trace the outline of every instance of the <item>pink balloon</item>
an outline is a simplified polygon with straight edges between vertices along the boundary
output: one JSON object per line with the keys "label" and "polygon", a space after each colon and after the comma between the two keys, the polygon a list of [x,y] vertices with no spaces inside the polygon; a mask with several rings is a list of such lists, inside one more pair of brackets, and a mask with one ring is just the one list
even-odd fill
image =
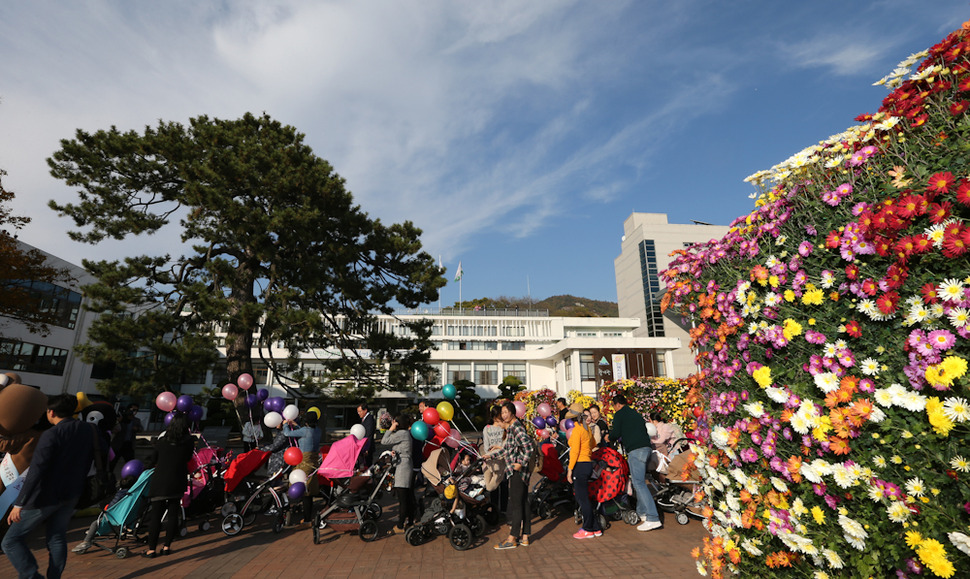
{"label": "pink balloon", "polygon": [[550,435],[547,429],[538,429],[537,431],[540,437],[540,438],[545,439],[549,437]]}
{"label": "pink balloon", "polygon": [[459,444],[459,440],[455,436],[457,431],[452,430],[449,434],[444,440],[444,444],[452,448],[457,448]]}
{"label": "pink balloon", "polygon": [[525,415],[527,407],[524,402],[520,401],[514,401],[513,404],[516,409],[516,417],[522,419]]}
{"label": "pink balloon", "polygon": [[238,386],[244,390],[248,390],[253,384],[253,378],[249,373],[245,373],[240,375],[237,379]]}
{"label": "pink balloon", "polygon": [[174,393],[166,391],[159,394],[156,398],[155,402],[157,407],[164,412],[170,412],[175,409],[177,402],[177,397]]}
{"label": "pink balloon", "polygon": [[230,384],[223,385],[222,392],[222,396],[227,400],[231,401],[236,399],[238,395],[238,389],[235,384]]}
{"label": "pink balloon", "polygon": [[540,403],[537,407],[537,411],[539,415],[543,418],[548,418],[552,413],[552,409],[549,404],[544,402],[545,403]]}

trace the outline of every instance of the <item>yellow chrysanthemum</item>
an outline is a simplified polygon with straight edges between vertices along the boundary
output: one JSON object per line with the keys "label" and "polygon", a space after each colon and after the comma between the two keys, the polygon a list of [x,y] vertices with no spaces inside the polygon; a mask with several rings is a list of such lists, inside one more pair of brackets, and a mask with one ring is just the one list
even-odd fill
{"label": "yellow chrysanthemum", "polygon": [[943,406],[938,397],[931,397],[927,399],[926,408],[928,419],[935,432],[941,436],[947,437],[950,431],[954,428],[954,422],[949,419],[943,412]]}
{"label": "yellow chrysanthemum", "polygon": [[915,531],[907,531],[905,534],[905,541],[908,547],[912,549],[916,549],[920,544],[923,540],[921,534]]}
{"label": "yellow chrysanthemum", "polygon": [[823,510],[818,506],[812,506],[811,513],[816,523],[820,525],[824,524],[825,520],[825,515]]}
{"label": "yellow chrysanthemum", "polygon": [[752,377],[761,388],[766,388],[772,384],[771,373],[770,367],[766,366],[762,366],[753,372]]}
{"label": "yellow chrysanthemum", "polygon": [[804,293],[801,300],[804,305],[822,305],[824,298],[824,292],[820,289],[812,289]]}
{"label": "yellow chrysanthemum", "polygon": [[803,326],[799,323],[792,319],[790,317],[784,321],[783,334],[786,340],[791,341],[795,337],[801,335],[803,331]]}

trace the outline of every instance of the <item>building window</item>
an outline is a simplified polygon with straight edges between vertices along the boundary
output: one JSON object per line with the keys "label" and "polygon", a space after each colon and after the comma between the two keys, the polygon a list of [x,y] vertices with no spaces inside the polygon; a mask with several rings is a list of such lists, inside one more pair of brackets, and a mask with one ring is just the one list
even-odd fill
{"label": "building window", "polygon": [[572,358],[568,357],[563,358],[564,369],[565,381],[571,381],[571,359]]}
{"label": "building window", "polygon": [[447,382],[452,384],[459,380],[465,380],[472,381],[472,368],[470,363],[449,363],[447,367]]}
{"label": "building window", "polygon": [[596,376],[596,371],[594,359],[592,353],[580,353],[580,359],[581,381],[588,381],[595,380]]}
{"label": "building window", "polygon": [[526,363],[504,363],[502,372],[503,376],[513,376],[525,383],[526,377]]}
{"label": "building window", "polygon": [[63,375],[68,354],[68,350],[24,342],[5,340],[0,340],[0,367],[8,368],[14,371],[19,371],[53,375]]}
{"label": "building window", "polygon": [[497,350],[498,348],[497,342],[487,342],[476,341],[472,342],[449,342],[449,350]]}
{"label": "building window", "polygon": [[506,326],[502,328],[502,335],[512,337],[521,337],[525,336],[525,326]]}
{"label": "building window", "polygon": [[498,367],[496,363],[476,363],[475,366],[476,385],[494,385],[498,384]]}
{"label": "building window", "polygon": [[623,332],[613,331],[609,332],[603,332],[603,337],[623,337]]}
{"label": "building window", "polygon": [[253,371],[254,384],[259,385],[264,385],[268,383],[268,368],[264,367],[255,367]]}
{"label": "building window", "polygon": [[648,337],[665,337],[660,301],[662,297],[657,265],[655,245],[653,240],[643,240],[639,246],[641,273],[643,284],[643,291],[645,307],[645,324]]}
{"label": "building window", "polygon": [[525,342],[505,342],[502,349],[507,351],[518,350],[525,350]]}
{"label": "building window", "polygon": [[667,375],[666,371],[665,356],[661,351],[656,354],[655,369],[657,377],[666,377]]}
{"label": "building window", "polygon": [[70,329],[75,328],[82,298],[81,294],[60,286],[46,282],[32,281],[14,281],[13,284],[22,289],[25,295],[27,306],[22,310],[25,316],[38,313],[44,316],[50,324]]}
{"label": "building window", "polygon": [[575,335],[577,336],[575,337],[596,337],[597,333],[593,331],[577,331]]}

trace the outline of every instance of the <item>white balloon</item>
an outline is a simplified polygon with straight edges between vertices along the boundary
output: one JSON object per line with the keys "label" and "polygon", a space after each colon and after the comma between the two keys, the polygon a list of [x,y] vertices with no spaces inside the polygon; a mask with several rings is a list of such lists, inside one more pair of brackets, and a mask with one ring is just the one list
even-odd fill
{"label": "white balloon", "polygon": [[277,428],[283,421],[283,416],[276,412],[268,412],[264,417],[264,424],[269,428]]}
{"label": "white balloon", "polygon": [[354,436],[358,440],[362,440],[366,435],[366,430],[362,424],[354,424],[350,430],[350,434]]}
{"label": "white balloon", "polygon": [[307,480],[307,474],[304,470],[294,469],[289,476],[289,482],[291,485],[296,483],[301,482],[305,484]]}
{"label": "white balloon", "polygon": [[285,407],[282,413],[283,418],[286,420],[294,420],[298,417],[299,413],[298,407],[294,404],[290,404]]}

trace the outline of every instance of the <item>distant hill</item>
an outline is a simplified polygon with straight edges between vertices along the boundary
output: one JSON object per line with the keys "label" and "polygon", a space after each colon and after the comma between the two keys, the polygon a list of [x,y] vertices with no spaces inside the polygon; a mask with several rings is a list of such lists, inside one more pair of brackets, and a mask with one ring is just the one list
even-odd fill
{"label": "distant hill", "polygon": [[[568,295],[557,295],[538,301],[532,301],[531,306],[528,298],[513,298],[502,296],[495,298],[480,298],[473,300],[465,300],[463,308],[479,306],[485,308],[511,308],[548,310],[550,316],[574,317],[618,317],[618,305],[614,302],[595,300]],[[457,302],[453,307],[458,307]]]}

